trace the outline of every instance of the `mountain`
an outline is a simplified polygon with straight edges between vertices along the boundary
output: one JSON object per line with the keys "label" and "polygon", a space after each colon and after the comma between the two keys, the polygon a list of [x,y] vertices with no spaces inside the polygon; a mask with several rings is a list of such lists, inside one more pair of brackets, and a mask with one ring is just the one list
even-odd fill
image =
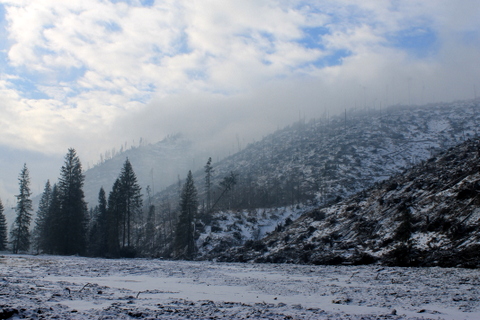
{"label": "mountain", "polygon": [[361,192],[339,203],[307,212],[291,223],[283,226],[261,240],[247,242],[245,246],[219,255],[218,260],[225,261],[280,262],[322,264],[362,264],[380,261],[387,265],[414,266],[480,267],[480,139],[476,138],[465,142],[416,165],[406,171]]}
{"label": "mountain", "polygon": [[[195,172],[194,176],[199,192],[202,213],[197,221],[197,240],[199,258],[212,259],[229,247],[241,245],[251,240],[257,240],[286,222],[293,221],[304,212],[314,207],[327,207],[426,160],[432,156],[477,135],[480,116],[478,101],[461,101],[445,104],[404,107],[400,106],[379,110],[348,110],[340,116],[314,119],[308,122],[300,121],[270,135],[223,160],[213,164],[212,191],[215,207],[210,209],[205,205],[206,191],[204,184],[205,173],[202,169]],[[181,184],[175,184],[157,194],[154,201],[156,205],[160,230],[164,248],[168,248],[175,223],[175,209]],[[236,186],[227,192],[220,183],[232,173],[236,176]]]}
{"label": "mountain", "polygon": [[[472,101],[417,107],[396,107],[375,111],[353,110],[346,112],[346,116],[326,117],[314,119],[307,123],[302,121],[278,131],[251,145],[234,155],[214,164],[215,173],[212,180],[217,184],[232,171],[237,174],[237,195],[232,204],[239,208],[277,207],[312,201],[322,203],[329,203],[346,197],[428,158],[439,151],[455,145],[477,134],[480,122],[480,109],[478,103]],[[195,176],[201,190],[203,190],[203,171],[199,171]]]}
{"label": "mountain", "polygon": [[[218,186],[223,178],[234,172],[237,176],[236,199],[229,199],[231,206],[239,208],[281,207],[311,201],[325,203],[337,201],[363,189],[429,157],[439,150],[443,150],[476,135],[480,121],[480,109],[477,101],[462,101],[453,103],[422,106],[399,106],[378,110],[352,109],[339,116],[330,117],[326,115],[306,122],[302,120],[267,136],[235,154],[214,163],[213,185]],[[155,192],[171,186],[159,193],[158,197],[169,193],[172,198],[178,191],[178,177],[185,177],[189,169],[193,171],[201,197],[205,197],[203,184],[204,172],[197,169],[207,162],[209,155],[207,150],[198,151],[194,143],[177,134],[154,144],[144,145],[123,151],[85,172],[85,192],[88,203],[95,205],[100,187],[108,191],[119,174],[123,164],[128,156],[143,190],[148,184]],[[243,188],[241,197],[239,190]]]}
{"label": "mountain", "polygon": [[195,153],[192,142],[177,134],[178,135],[169,136],[163,140],[156,143],[134,147],[119,153],[109,159],[85,172],[85,177],[84,190],[86,200],[92,208],[97,204],[99,191],[102,186],[108,194],[113,184],[118,177],[127,157],[132,165],[140,185],[144,194],[146,194],[146,187],[149,185],[152,191],[164,188],[176,181],[179,175],[184,175],[192,166],[195,157]]}

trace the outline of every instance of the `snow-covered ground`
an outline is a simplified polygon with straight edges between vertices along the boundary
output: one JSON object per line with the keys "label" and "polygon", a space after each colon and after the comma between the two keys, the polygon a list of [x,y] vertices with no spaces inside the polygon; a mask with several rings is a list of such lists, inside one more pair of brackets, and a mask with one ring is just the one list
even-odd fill
{"label": "snow-covered ground", "polygon": [[256,318],[261,319],[480,319],[480,270],[429,268],[387,268],[376,266],[315,266],[272,264],[234,264],[136,259],[128,260],[113,260],[76,257],[6,255],[0,256],[0,318],[63,319],[215,319],[219,318],[236,319]]}

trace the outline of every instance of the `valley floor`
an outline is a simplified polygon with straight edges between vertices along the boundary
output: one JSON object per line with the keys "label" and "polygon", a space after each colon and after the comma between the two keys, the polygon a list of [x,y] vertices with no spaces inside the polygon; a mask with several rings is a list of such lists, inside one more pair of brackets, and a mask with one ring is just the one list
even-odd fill
{"label": "valley floor", "polygon": [[443,319],[480,319],[480,270],[431,268],[391,268],[375,266],[316,266],[273,264],[237,264],[136,259],[128,260],[114,260],[72,257],[13,255],[5,254],[0,257],[0,318],[65,319],[208,319],[226,318],[233,319]]}

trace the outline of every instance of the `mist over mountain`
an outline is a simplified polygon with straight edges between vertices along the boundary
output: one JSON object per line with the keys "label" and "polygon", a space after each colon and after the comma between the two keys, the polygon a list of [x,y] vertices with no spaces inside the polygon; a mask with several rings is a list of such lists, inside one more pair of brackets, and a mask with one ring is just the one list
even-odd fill
{"label": "mist over mountain", "polygon": [[[238,181],[236,189],[246,186],[254,192],[247,197],[245,193],[243,198],[236,197],[236,207],[254,208],[290,205],[307,201],[326,203],[343,198],[401,171],[429,157],[439,151],[457,144],[477,134],[480,117],[478,100],[421,106],[399,106],[382,109],[346,109],[345,113],[332,117],[327,115],[307,121],[302,119],[265,137],[260,141],[249,144],[242,150],[222,160],[213,158],[212,184],[216,185],[231,172],[236,173]],[[132,148],[118,153],[109,159],[85,172],[85,190],[87,201],[95,206],[99,188],[103,186],[108,193],[127,156],[131,162],[143,189],[149,186],[156,193],[169,186],[177,185],[179,178],[183,179],[188,171],[192,169],[201,196],[203,196],[203,167],[210,156],[208,150],[199,150],[195,143],[180,135],[174,135],[156,143]]]}
{"label": "mist over mountain", "polygon": [[[288,219],[293,220],[310,207],[328,206],[335,203],[424,161],[434,155],[477,135],[480,108],[477,101],[463,101],[453,103],[422,106],[399,106],[381,110],[346,110],[345,114],[331,118],[325,117],[307,122],[302,120],[290,126],[271,134],[260,141],[249,145],[244,150],[213,164],[212,187],[214,198],[218,200],[213,210],[205,210],[205,201],[204,170],[198,170],[194,175],[203,212],[209,211],[208,217],[197,220],[197,242],[200,257],[213,258],[209,251],[216,252],[263,236]],[[156,195],[155,201],[162,223],[172,224],[171,210],[175,210],[181,185],[177,183]],[[236,175],[237,182],[233,190],[223,194],[221,181],[232,173]]]}
{"label": "mist over mountain", "polygon": [[149,186],[152,193],[158,190],[163,189],[177,180],[179,176],[184,176],[186,172],[194,166],[196,154],[191,141],[187,139],[180,134],[175,134],[167,137],[161,141],[153,144],[141,145],[113,154],[110,158],[93,167],[85,172],[85,185],[84,189],[86,201],[93,207],[97,204],[99,191],[102,186],[108,194],[114,182],[118,177],[125,160],[128,158],[132,165],[137,176],[139,184],[142,188],[145,195],[147,186]]}

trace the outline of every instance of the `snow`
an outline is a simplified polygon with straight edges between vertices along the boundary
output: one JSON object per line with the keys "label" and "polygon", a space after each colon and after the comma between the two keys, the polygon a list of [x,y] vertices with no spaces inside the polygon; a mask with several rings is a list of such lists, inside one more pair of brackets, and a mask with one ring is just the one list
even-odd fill
{"label": "snow", "polygon": [[480,319],[479,295],[480,270],[429,268],[390,268],[375,266],[311,266],[284,264],[234,264],[207,262],[168,261],[151,259],[114,260],[73,257],[12,255],[6,254],[0,257],[0,317],[13,312],[13,319],[24,317],[35,319],[55,317],[65,319],[124,319],[141,318],[160,319],[215,318],[327,319]]}

